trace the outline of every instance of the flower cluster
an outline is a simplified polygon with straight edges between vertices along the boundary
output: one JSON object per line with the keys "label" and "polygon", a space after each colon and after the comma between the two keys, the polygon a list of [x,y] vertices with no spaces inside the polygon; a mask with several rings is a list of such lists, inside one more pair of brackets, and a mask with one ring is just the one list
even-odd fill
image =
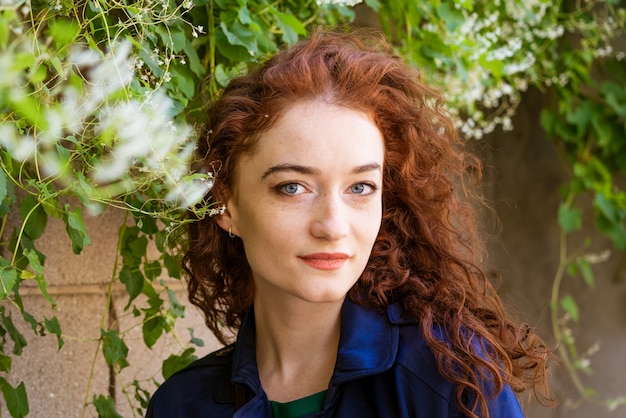
{"label": "flower cluster", "polygon": [[[3,112],[0,127],[0,145],[10,158],[35,168],[37,178],[54,182],[55,187],[80,193],[83,201],[109,203],[129,193],[150,190],[168,207],[189,207],[200,201],[213,184],[210,175],[189,173],[190,162],[195,152],[191,127],[173,120],[172,101],[160,90],[146,90],[142,97],[130,91],[130,84],[135,76],[132,49],[130,42],[115,43],[105,54],[90,48],[75,45],[65,59],[57,62],[58,73],[53,84],[49,82],[43,87],[37,68],[49,68],[48,55],[32,51],[33,42],[26,36],[22,36],[10,46],[0,51],[0,96]],[[26,56],[35,61],[26,72],[17,63]]]}
{"label": "flower cluster", "polygon": [[442,25],[426,22],[423,29],[430,32],[451,49],[448,57],[434,57],[433,77],[436,84],[444,87],[452,112],[459,115],[458,128],[468,138],[479,138],[500,126],[505,129],[511,128],[511,118],[515,114],[522,93],[531,85],[542,87],[557,84],[563,86],[570,82],[572,76],[569,70],[554,67],[552,57],[546,51],[556,51],[558,42],[567,36],[581,37],[581,56],[589,55],[598,58],[615,57],[619,60],[625,56],[623,52],[615,51],[611,43],[626,19],[622,10],[617,11],[616,16],[596,14],[592,20],[584,20],[566,16],[549,0],[532,0],[521,2],[514,0],[496,0],[493,5],[482,11],[480,4],[469,8],[466,2],[455,2],[455,12],[459,19],[460,24]]}

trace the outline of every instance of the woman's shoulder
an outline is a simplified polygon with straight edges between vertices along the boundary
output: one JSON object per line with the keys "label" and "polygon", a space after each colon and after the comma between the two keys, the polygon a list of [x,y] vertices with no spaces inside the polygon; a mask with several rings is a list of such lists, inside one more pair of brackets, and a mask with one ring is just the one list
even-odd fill
{"label": "woman's shoulder", "polygon": [[227,408],[228,398],[232,397],[230,386],[231,363],[234,349],[234,345],[229,345],[193,362],[188,366],[172,375],[156,390],[150,401],[146,417],[153,418],[176,416],[200,416],[195,413],[208,407],[216,411],[220,404]]}
{"label": "woman's shoulder", "polygon": [[[391,323],[399,327],[399,342],[396,362],[403,367],[405,371],[413,375],[438,394],[450,400],[456,397],[457,386],[443,376],[438,366],[434,353],[427,343],[418,320],[405,312],[398,306],[389,306],[388,315]],[[493,398],[489,397],[488,406],[491,417],[523,418],[524,415],[516,395],[510,386],[505,384],[500,392]],[[450,342],[442,326],[433,324],[430,330],[432,338],[446,344]],[[474,347],[479,356],[483,356],[485,347],[479,338],[468,332],[469,344]],[[492,382],[488,381],[481,383],[489,393]]]}

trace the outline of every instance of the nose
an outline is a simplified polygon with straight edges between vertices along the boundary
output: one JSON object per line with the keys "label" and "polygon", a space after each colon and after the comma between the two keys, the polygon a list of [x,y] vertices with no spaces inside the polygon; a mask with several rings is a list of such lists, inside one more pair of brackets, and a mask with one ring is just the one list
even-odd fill
{"label": "nose", "polygon": [[349,216],[347,204],[343,201],[341,196],[333,193],[327,193],[317,197],[313,210],[313,216],[311,224],[311,233],[314,237],[331,241],[336,241],[348,235],[349,229]]}

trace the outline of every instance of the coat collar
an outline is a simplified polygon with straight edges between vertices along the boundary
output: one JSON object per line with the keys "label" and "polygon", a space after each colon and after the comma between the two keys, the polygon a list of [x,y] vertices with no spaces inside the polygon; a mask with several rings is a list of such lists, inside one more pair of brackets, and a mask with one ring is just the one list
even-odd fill
{"label": "coat collar", "polygon": [[[342,306],[340,339],[337,359],[330,385],[340,384],[361,377],[380,373],[390,368],[394,363],[398,348],[399,332],[398,327],[391,322],[397,308],[392,306],[388,315],[382,314],[377,311],[357,304],[347,298]],[[254,309],[250,308],[240,328],[235,346],[233,361],[232,382],[240,385],[247,386],[252,392],[257,393],[261,390],[256,361]]]}

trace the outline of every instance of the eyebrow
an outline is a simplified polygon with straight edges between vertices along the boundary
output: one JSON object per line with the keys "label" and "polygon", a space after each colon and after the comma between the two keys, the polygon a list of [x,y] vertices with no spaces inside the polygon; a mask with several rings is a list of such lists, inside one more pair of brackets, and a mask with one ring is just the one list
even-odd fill
{"label": "eyebrow", "polygon": [[[291,171],[307,175],[317,175],[321,173],[321,170],[312,167],[295,164],[285,163],[273,166],[268,169],[263,173],[262,178],[263,179],[275,173],[280,172],[291,172]],[[353,174],[358,174],[373,171],[378,171],[383,172],[380,164],[374,162],[355,167],[352,171]]]}

